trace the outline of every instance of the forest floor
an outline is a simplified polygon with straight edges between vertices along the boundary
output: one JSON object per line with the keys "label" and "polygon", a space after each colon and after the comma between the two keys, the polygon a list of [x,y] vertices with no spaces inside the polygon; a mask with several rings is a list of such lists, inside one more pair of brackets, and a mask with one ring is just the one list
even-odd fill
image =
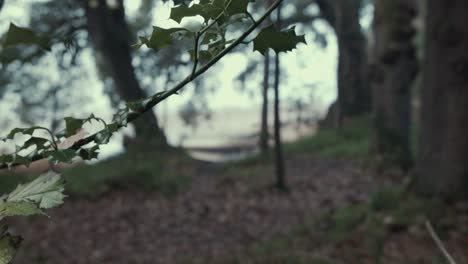
{"label": "forest floor", "polygon": [[[468,263],[468,202],[448,205],[436,200],[418,198],[405,190],[405,177],[399,173],[378,173],[360,160],[298,151],[295,146],[287,148],[287,175],[289,192],[280,192],[273,187],[274,177],[271,161],[255,158],[232,164],[221,165],[177,159],[164,163],[174,175],[151,180],[146,169],[156,170],[157,175],[166,175],[165,169],[129,161],[134,172],[133,178],[147,178],[141,181],[103,176],[109,184],[105,185],[98,181],[80,186],[79,180],[89,179],[91,171],[84,168],[76,169],[81,175],[69,176],[70,197],[64,206],[50,212],[50,217],[37,217],[25,219],[9,219],[10,228],[24,237],[24,246],[13,263],[19,264],[44,263],[50,264],[139,263],[221,264],[225,263],[292,264],[310,263],[347,264],[386,263],[428,264],[447,263],[425,227],[425,221],[430,220],[448,250],[460,264]],[[94,175],[101,175],[115,166],[115,162],[94,170]],[[125,169],[117,168],[108,174],[129,174]]]}

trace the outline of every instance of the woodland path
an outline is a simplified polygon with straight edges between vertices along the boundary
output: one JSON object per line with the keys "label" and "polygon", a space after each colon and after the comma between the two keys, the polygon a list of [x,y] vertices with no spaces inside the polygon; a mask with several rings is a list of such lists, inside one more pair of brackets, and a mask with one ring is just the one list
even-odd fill
{"label": "woodland path", "polygon": [[264,240],[276,235],[289,232],[293,228],[338,206],[365,200],[376,187],[370,176],[353,162],[328,158],[321,158],[308,155],[298,155],[287,158],[288,179],[292,191],[288,193],[281,193],[270,187],[274,179],[272,169],[266,165],[251,164],[254,176],[247,177],[223,178],[216,177],[221,168],[210,165],[201,165],[195,174],[190,190],[179,194],[172,198],[165,198],[157,193],[145,193],[134,190],[116,190],[96,200],[78,199],[70,199],[66,205],[53,211],[50,219],[43,217],[32,220],[20,220],[12,224],[13,228],[24,235],[26,245],[13,263],[83,264],[98,263],[178,263],[199,255],[215,257],[224,253],[241,250],[255,242]]}

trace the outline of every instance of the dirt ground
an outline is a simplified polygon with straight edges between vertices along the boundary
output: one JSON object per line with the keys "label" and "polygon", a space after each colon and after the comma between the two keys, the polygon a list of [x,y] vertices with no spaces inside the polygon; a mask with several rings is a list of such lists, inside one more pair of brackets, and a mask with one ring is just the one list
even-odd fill
{"label": "dirt ground", "polygon": [[[303,155],[298,155],[287,159],[287,174],[290,193],[282,193],[271,187],[274,180],[272,169],[266,165],[251,165],[259,175],[231,178],[218,176],[223,169],[217,166],[204,164],[197,169],[190,189],[172,198],[166,198],[157,193],[146,193],[135,190],[116,190],[98,199],[70,199],[65,205],[51,212],[51,218],[41,217],[11,223],[13,230],[23,235],[26,242],[14,262],[18,264],[45,263],[51,264],[130,263],[193,263],[200,258],[218,263],[227,263],[231,255],[240,255],[252,245],[279,236],[288,234],[296,227],[304,224],[311,219],[341,206],[366,201],[378,185],[370,173],[360,169],[360,165],[349,161]],[[372,259],[361,246],[358,235],[335,246],[314,246],[309,253],[323,255],[325,251],[331,257],[348,260],[344,263],[373,263],[364,260]],[[389,254],[403,255],[405,245],[415,242],[404,235],[395,235],[387,249]],[[468,240],[463,236],[449,245],[461,243],[459,249],[462,253],[468,246]],[[431,240],[427,238],[421,243],[438,252]],[[383,263],[398,263],[398,257],[389,259]],[[276,263],[297,263],[284,261]]]}

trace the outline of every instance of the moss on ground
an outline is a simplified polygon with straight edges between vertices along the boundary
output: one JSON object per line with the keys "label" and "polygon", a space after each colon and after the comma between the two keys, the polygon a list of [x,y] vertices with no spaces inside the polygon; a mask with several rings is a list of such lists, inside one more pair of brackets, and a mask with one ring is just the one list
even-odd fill
{"label": "moss on ground", "polygon": [[[147,191],[156,191],[166,196],[172,196],[188,188],[190,184],[193,167],[193,161],[184,153],[178,150],[172,150],[163,153],[151,152],[126,153],[100,162],[95,164],[82,164],[64,171],[63,175],[67,183],[66,192],[73,197],[86,197],[90,198],[97,197],[112,189],[135,187]],[[0,178],[0,193],[7,193],[14,189],[19,183],[26,182],[35,177],[35,175],[2,175]]]}
{"label": "moss on ground", "polygon": [[370,122],[370,118],[366,117],[362,117],[348,122],[345,126],[340,129],[326,128],[320,128],[315,135],[301,139],[296,142],[285,144],[285,151],[288,153],[314,153],[321,156],[345,158],[367,157],[369,156],[371,132]]}

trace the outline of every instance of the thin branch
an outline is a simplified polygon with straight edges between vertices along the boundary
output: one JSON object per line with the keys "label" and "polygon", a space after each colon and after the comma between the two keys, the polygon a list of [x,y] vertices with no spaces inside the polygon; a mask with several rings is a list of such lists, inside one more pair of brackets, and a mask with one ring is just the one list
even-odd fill
{"label": "thin branch", "polygon": [[[261,18],[251,25],[239,38],[199,69],[179,83],[172,88],[161,94],[159,93],[154,95],[149,98],[149,102],[141,109],[137,113],[133,113],[128,116],[127,121],[129,123],[133,122],[145,113],[151,110],[155,106],[172,95],[176,94],[188,84],[195,79],[202,75],[226,55],[236,48],[238,46],[243,43],[246,38],[268,18],[271,14],[284,0],[277,0],[264,14]],[[95,141],[96,137],[101,131],[98,132],[80,140],[74,143],[69,149],[77,150],[86,145]],[[36,161],[45,158],[41,155],[37,155],[32,157],[32,161]],[[0,169],[8,168],[7,164],[0,165]],[[212,26],[215,22],[213,21],[207,28]],[[20,164],[13,164],[9,167],[13,167]],[[209,29],[205,29],[199,32],[205,32]]]}
{"label": "thin branch", "polygon": [[434,240],[438,247],[440,249],[444,256],[450,264],[457,264],[453,258],[449,253],[443,244],[443,243],[439,237],[436,233],[434,229],[429,221],[426,221],[425,224],[426,227],[433,240]]}
{"label": "thin branch", "polygon": [[198,67],[199,59],[199,54],[198,56],[199,48],[199,41],[201,34],[198,32],[197,31],[194,42],[194,62],[191,76],[193,77],[196,73],[197,67]]}
{"label": "thin branch", "polygon": [[246,11],[245,13],[249,19],[250,19],[252,23],[255,23],[257,21],[255,19],[250,12]]}

